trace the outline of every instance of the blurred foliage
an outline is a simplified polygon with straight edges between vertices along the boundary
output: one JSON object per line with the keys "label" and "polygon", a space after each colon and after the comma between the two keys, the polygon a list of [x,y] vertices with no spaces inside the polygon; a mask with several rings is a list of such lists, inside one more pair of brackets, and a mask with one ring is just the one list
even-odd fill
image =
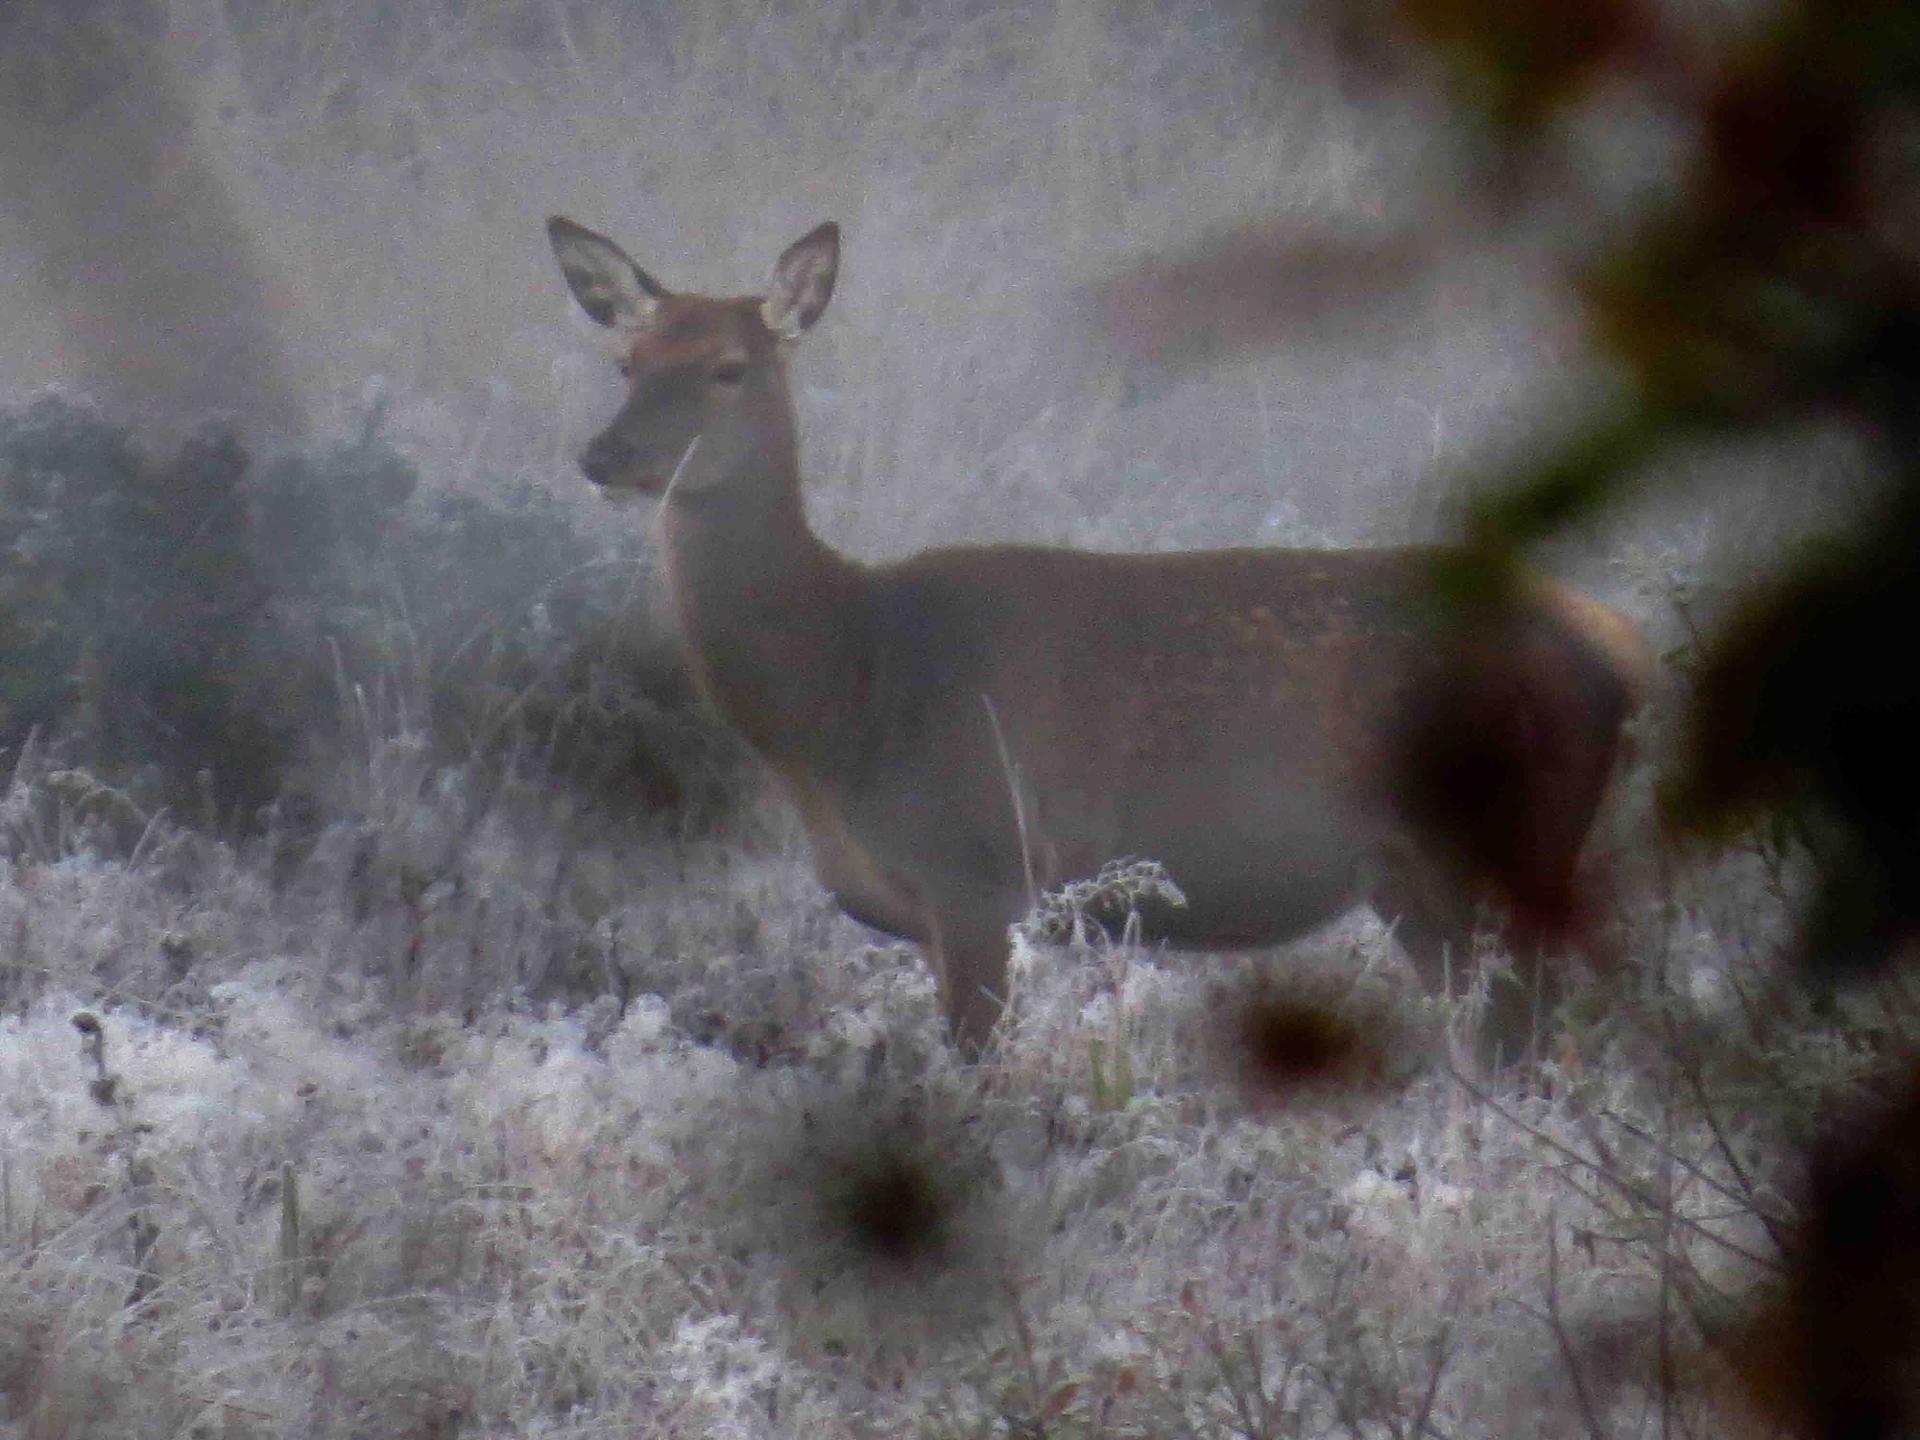
{"label": "blurred foliage", "polygon": [[1400,11],[1453,73],[1461,99],[1505,129],[1518,132],[1539,124],[1558,106],[1574,98],[1610,66],[1641,52],[1650,39],[1650,17],[1636,0],[1579,0],[1575,3],[1517,6],[1498,0],[1401,0]]}
{"label": "blurred foliage", "polygon": [[1814,1145],[1797,1200],[1804,1219],[1792,1235],[1783,1266],[1751,1312],[1710,1326],[1730,1360],[1734,1389],[1722,1401],[1722,1409],[1756,1433],[1850,1437],[1910,1436],[1919,1395],[1913,1358],[1920,1341],[1920,1098],[1919,1076],[1906,1072],[1887,1096],[1858,1097],[1850,1114]]}
{"label": "blurred foliage", "polygon": [[1624,383],[1589,419],[1485,488],[1469,514],[1467,562],[1446,575],[1455,595],[1482,602],[1499,591],[1524,549],[1640,495],[1662,459],[1684,447],[1779,435],[1800,424],[1845,424],[1861,437],[1878,473],[1871,500],[1775,573],[1753,577],[1709,646],[1697,678],[1688,750],[1665,788],[1666,814],[1680,833],[1725,835],[1754,822],[1796,834],[1813,849],[1823,876],[1800,951],[1812,975],[1877,971],[1920,927],[1920,683],[1900,644],[1905,615],[1920,613],[1920,226],[1920,8],[1901,0],[1787,4],[1723,16],[1717,35],[1702,14],[1630,0],[1589,0],[1541,8],[1458,0],[1354,0],[1345,16],[1350,58],[1376,71],[1407,64],[1380,36],[1411,33],[1487,142],[1497,182],[1487,194],[1511,221],[1552,205],[1568,155],[1553,148],[1557,123],[1627,94],[1668,118],[1693,144],[1680,182],[1625,234],[1575,262],[1574,287],[1587,308],[1591,337]]}
{"label": "blurred foliage", "polygon": [[[1801,921],[1800,968],[1819,984],[1886,971],[1920,935],[1920,681],[1905,638],[1920,595],[1920,9],[1905,0],[1799,0],[1752,13],[1747,31],[1717,48],[1680,32],[1677,14],[1630,0],[1590,0],[1559,8],[1574,19],[1545,29],[1532,10],[1456,0],[1401,0],[1400,14],[1433,48],[1523,175],[1545,122],[1613,88],[1630,87],[1670,112],[1694,139],[1686,181],[1636,230],[1581,264],[1576,280],[1595,341],[1626,382],[1612,410],[1483,495],[1467,535],[1483,575],[1507,575],[1519,550],[1636,494],[1670,447],[1781,435],[1797,424],[1843,424],[1861,438],[1874,472],[1855,511],[1745,583],[1694,674],[1686,746],[1663,791],[1667,816],[1678,832],[1723,839],[1744,828],[1795,839],[1814,859],[1818,885]],[[1912,1158],[1916,1107],[1909,1073],[1880,1118],[1848,1124],[1846,1104],[1813,1163],[1803,1222],[1788,1240],[1789,1284],[1730,1351],[1768,1422],[1800,1434],[1859,1437],[1912,1434],[1915,1420],[1913,1267],[1920,1217]]]}
{"label": "blurred foliage", "polygon": [[[1920,383],[1920,249],[1910,222],[1920,209],[1920,9],[1891,0],[1785,6],[1716,65],[1659,64],[1663,96],[1686,113],[1699,140],[1687,186],[1643,231],[1587,266],[1579,282],[1598,342],[1631,380],[1630,400],[1600,438],[1586,434],[1482,503],[1475,541],[1496,557],[1632,490],[1640,461],[1672,442],[1762,433],[1799,420],[1845,420],[1869,439],[1883,483],[1844,537],[1804,549],[1799,560],[1750,584],[1740,608],[1712,642],[1696,698],[1689,755],[1668,789],[1671,818],[1684,829],[1714,831],[1767,808],[1803,813],[1824,873],[1802,954],[1821,973],[1872,970],[1891,957],[1920,921],[1920,767],[1911,740],[1920,730],[1920,680],[1898,646],[1903,616],[1920,612],[1920,492],[1915,400]],[[1675,55],[1650,11],[1638,19],[1651,48],[1610,52],[1592,74],[1657,81],[1649,54]]]}
{"label": "blurred foliage", "polygon": [[533,767],[541,776],[573,781],[597,802],[659,808],[685,799],[685,774],[714,767],[721,746],[686,715],[682,677],[632,642],[636,560],[595,550],[543,492],[527,484],[503,493],[422,493],[414,467],[379,438],[377,416],[358,439],[256,463],[230,429],[210,424],[162,462],[140,453],[126,430],[89,410],[48,398],[0,423],[0,745],[17,756],[36,734],[149,803],[200,823],[245,826],[290,788],[297,792],[340,747],[397,731],[425,736],[441,763]]}
{"label": "blurred foliage", "polygon": [[[1794,950],[1818,1008],[1850,1022],[1843,1038],[1793,1042],[1799,1011],[1778,993],[1753,992],[1696,1038],[1674,1023],[1656,1063],[1699,1099],[1744,1094],[1721,1114],[1816,1111],[1805,1127],[1830,1137],[1813,1151],[1797,1225],[1736,1159],[1731,1196],[1781,1250],[1787,1283],[1747,1334],[1698,1314],[1713,1353],[1744,1380],[1764,1431],[1851,1437],[1913,1435],[1920,1412],[1912,1276],[1919,1223],[1910,975],[1891,975],[1896,1033],[1877,1033],[1826,992],[1835,981],[1888,974],[1920,934],[1920,681],[1906,638],[1920,599],[1920,10],[1908,0],[1800,0],[1716,7],[1596,0],[1528,7],[1483,0],[1334,0],[1332,27],[1347,77],[1418,89],[1438,75],[1480,169],[1469,202],[1416,204],[1404,232],[1351,245],[1346,277],[1324,241],[1286,218],[1105,282],[1098,295],[1121,348],[1180,364],[1285,341],[1325,324],[1329,299],[1378,308],[1445,270],[1450,243],[1527,252],[1555,242],[1603,372],[1585,411],[1551,415],[1558,437],[1480,474],[1460,549],[1438,566],[1438,592],[1463,632],[1485,634],[1539,546],[1698,474],[1701,455],[1788,454],[1806,434],[1844,435],[1864,474],[1778,561],[1743,574],[1684,668],[1685,739],[1659,793],[1673,835],[1748,848],[1779,881],[1785,851],[1809,860],[1815,879]],[[1428,818],[1464,844],[1521,744],[1485,725],[1468,793],[1443,795]],[[1605,142],[1658,130],[1672,173],[1601,173],[1647,160]],[[1870,1077],[1839,1085],[1836,1061],[1856,1045]],[[1444,750],[1423,741],[1406,760],[1448,774]],[[1825,476],[1809,471],[1799,488],[1826,501]],[[1670,1400],[1677,1381],[1661,1355],[1659,1394]],[[1688,1050],[1733,1058],[1713,1075]],[[1659,1258],[1664,1300],[1677,1250]],[[1768,1075],[1768,1090],[1744,1089],[1743,1075]],[[1297,12],[1273,6],[1280,35]]]}

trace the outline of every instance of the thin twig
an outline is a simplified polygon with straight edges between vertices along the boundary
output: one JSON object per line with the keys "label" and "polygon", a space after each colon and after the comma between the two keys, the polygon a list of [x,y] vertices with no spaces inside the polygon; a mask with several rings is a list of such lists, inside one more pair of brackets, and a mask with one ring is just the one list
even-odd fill
{"label": "thin twig", "polygon": [[1029,911],[1037,909],[1039,898],[1032,859],[1028,825],[1018,769],[1012,757],[995,707],[990,696],[982,692],[981,699],[989,719],[1012,804],[1020,846]]}
{"label": "thin twig", "polygon": [[[1719,1181],[1688,1159],[1665,1148],[1661,1140],[1643,1127],[1610,1110],[1598,1112],[1598,1118],[1606,1120],[1653,1147],[1664,1159],[1672,1162],[1704,1186],[1739,1208],[1739,1213],[1751,1215],[1760,1220],[1775,1239],[1783,1238],[1775,1226],[1784,1227],[1786,1219],[1771,1215],[1760,1207],[1744,1174],[1734,1167],[1745,1188],[1740,1190]],[[1730,1165],[1735,1165],[1723,1142],[1717,1147]],[[1716,1125],[1713,1130],[1718,1139],[1719,1132]]]}
{"label": "thin twig", "polygon": [[1547,1313],[1544,1318],[1557,1344],[1567,1371],[1578,1409],[1588,1435],[1594,1440],[1605,1440],[1580,1366],[1578,1350],[1568,1333],[1561,1314],[1558,1289],[1559,1265],[1557,1230],[1557,1214],[1550,1212],[1548,1219]]}
{"label": "thin twig", "polygon": [[1697,1109],[1714,1139],[1717,1149],[1740,1185],[1748,1211],[1761,1222],[1770,1237],[1785,1253],[1793,1249],[1791,1232],[1785,1217],[1777,1217],[1761,1205],[1756,1194],[1757,1187],[1742,1165],[1722,1127],[1713,1106],[1709,1102],[1699,1070],[1690,1058],[1678,1067],[1690,1091]]}
{"label": "thin twig", "polygon": [[1675,1386],[1672,1332],[1673,1266],[1675,1251],[1673,1240],[1673,1221],[1675,1213],[1675,1191],[1673,1183],[1674,1158],[1672,1152],[1672,1091],[1663,1085],[1662,1124],[1666,1142],[1661,1148],[1666,1152],[1659,1166],[1662,1196],[1657,1336],[1661,1440],[1671,1440]]}
{"label": "thin twig", "polygon": [[1456,1282],[1448,1311],[1427,1347],[1431,1368],[1427,1386],[1414,1417],[1413,1434],[1434,1434],[1431,1417],[1437,1401],[1440,1387],[1452,1355],[1450,1343],[1453,1329],[1452,1314],[1457,1313],[1463,1282]]}
{"label": "thin twig", "polygon": [[1017,1341],[1030,1393],[1030,1413],[1038,1417],[1043,1411],[1045,1400],[1032,1329],[1027,1317],[1016,1277],[1009,1275],[1005,1283]]}
{"label": "thin twig", "polygon": [[[1522,1119],[1465,1078],[1456,1067],[1449,1065],[1448,1070],[1455,1082],[1473,1098],[1537,1143],[1592,1174],[1639,1206],[1654,1209],[1655,1200],[1625,1178],[1602,1166]],[[1778,1273],[1784,1268],[1781,1259],[1763,1255],[1724,1237],[1685,1215],[1675,1215],[1676,1224],[1701,1239],[1769,1272]]]}

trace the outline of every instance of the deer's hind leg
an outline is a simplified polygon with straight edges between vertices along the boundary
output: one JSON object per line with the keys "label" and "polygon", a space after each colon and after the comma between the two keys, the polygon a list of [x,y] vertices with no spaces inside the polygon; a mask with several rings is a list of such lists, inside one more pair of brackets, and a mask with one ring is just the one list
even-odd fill
{"label": "deer's hind leg", "polygon": [[[1470,893],[1417,870],[1394,875],[1377,887],[1370,903],[1382,919],[1393,926],[1394,934],[1430,993],[1459,992],[1473,977],[1477,907]],[[1560,998],[1561,968],[1533,938],[1517,935],[1511,949],[1512,974],[1489,975],[1486,1008],[1477,1034],[1476,1055],[1482,1068],[1490,1071],[1536,1054],[1542,1025],[1549,1020]]]}

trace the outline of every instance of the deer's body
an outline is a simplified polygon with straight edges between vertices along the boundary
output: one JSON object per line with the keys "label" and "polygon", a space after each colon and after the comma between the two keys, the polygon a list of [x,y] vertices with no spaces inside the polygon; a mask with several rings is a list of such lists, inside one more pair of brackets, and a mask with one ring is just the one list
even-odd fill
{"label": "deer's body", "polygon": [[1466,645],[1430,603],[1431,550],[1246,550],[1125,556],[1013,545],[935,550],[894,565],[867,567],[832,552],[806,525],[781,348],[824,308],[837,262],[837,232],[824,226],[787,252],[764,301],[669,295],[604,238],[555,220],[554,245],[583,308],[631,335],[629,404],[582,458],[592,479],[663,494],[662,539],[670,585],[701,689],[774,769],[806,823],[820,877],[851,916],[926,949],[957,1037],[972,1048],[989,1034],[1005,992],[1008,926],[1046,889],[1128,856],[1160,860],[1189,900],[1151,915],[1156,934],[1180,945],[1222,947],[1284,940],[1371,899],[1430,973],[1445,942],[1465,938],[1475,897],[1459,858],[1435,840],[1419,778],[1406,765],[1438,703],[1469,732],[1494,731],[1517,773],[1490,781],[1496,856],[1549,889],[1566,884],[1611,768],[1620,722],[1636,699],[1635,644],[1625,621],[1543,581]]}

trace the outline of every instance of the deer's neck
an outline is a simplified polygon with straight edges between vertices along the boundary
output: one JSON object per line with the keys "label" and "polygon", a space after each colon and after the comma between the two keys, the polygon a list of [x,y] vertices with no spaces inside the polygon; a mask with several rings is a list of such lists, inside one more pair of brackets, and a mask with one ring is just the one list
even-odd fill
{"label": "deer's neck", "polygon": [[668,497],[661,518],[669,582],[697,678],[711,700],[752,745],[777,764],[809,768],[843,738],[855,715],[859,674],[861,568],[826,546],[807,525],[791,453],[771,460],[766,473],[695,495]]}

